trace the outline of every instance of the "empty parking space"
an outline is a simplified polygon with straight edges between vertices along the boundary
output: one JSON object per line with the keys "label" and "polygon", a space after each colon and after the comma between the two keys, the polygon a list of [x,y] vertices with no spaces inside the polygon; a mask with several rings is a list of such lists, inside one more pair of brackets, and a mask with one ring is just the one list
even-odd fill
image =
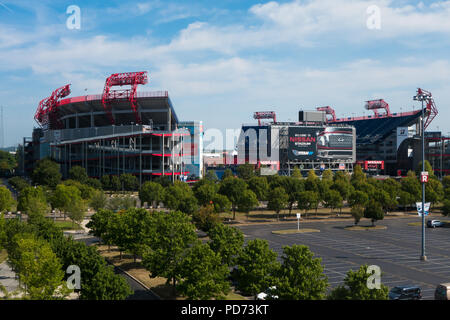
{"label": "empty parking space", "polygon": [[304,223],[303,226],[319,229],[321,233],[304,233],[277,235],[270,233],[274,230],[289,229],[297,228],[296,223],[243,226],[242,230],[247,235],[246,239],[261,238],[268,240],[271,247],[281,256],[282,252],[282,247],[286,245],[301,244],[309,246],[316,257],[321,258],[325,273],[332,288],[342,283],[349,269],[356,270],[363,264],[380,266],[382,273],[382,283],[390,288],[400,285],[418,285],[423,289],[423,299],[433,299],[435,286],[443,282],[450,282],[450,229],[446,228],[426,229],[426,249],[427,261],[420,261],[421,247],[421,228],[416,226],[409,226],[408,223],[420,221],[415,217],[381,221],[377,224],[388,226],[387,230],[354,231],[342,229],[352,222],[320,222]]}

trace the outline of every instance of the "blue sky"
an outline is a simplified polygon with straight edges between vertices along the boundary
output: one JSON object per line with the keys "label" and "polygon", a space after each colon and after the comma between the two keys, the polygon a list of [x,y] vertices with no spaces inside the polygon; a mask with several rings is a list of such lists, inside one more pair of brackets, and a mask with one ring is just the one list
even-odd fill
{"label": "blue sky", "polygon": [[[450,114],[450,1],[329,0],[257,1],[224,0],[220,1],[32,1],[0,1],[0,103],[4,108],[6,146],[18,144],[24,136],[30,136],[35,123],[33,119],[38,103],[56,88],[68,83],[72,83],[72,96],[102,93],[105,79],[112,73],[149,70],[149,83],[137,90],[168,90],[180,120],[203,120],[205,128],[239,128],[242,123],[252,122],[253,111],[274,110],[279,120],[296,120],[299,108],[310,109],[326,105],[334,107],[339,117],[364,113],[364,101],[384,97],[394,112],[409,111],[419,106],[412,98],[418,86],[433,92],[439,113],[429,129],[450,132],[448,121]],[[65,12],[70,5],[79,6],[81,14],[81,29],[67,29],[66,22],[70,15]],[[366,10],[374,4],[379,10],[380,29],[369,29],[366,22],[374,16]]]}

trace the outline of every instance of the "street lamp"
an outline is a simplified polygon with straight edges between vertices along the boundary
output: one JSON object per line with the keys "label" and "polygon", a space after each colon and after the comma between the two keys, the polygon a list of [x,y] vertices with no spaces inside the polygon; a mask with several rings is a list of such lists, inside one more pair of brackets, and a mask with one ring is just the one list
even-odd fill
{"label": "street lamp", "polygon": [[[417,101],[421,101],[422,105],[422,114],[421,125],[422,153],[422,172],[425,172],[425,148],[424,119],[425,115],[424,110],[424,101],[429,99],[430,97],[420,89],[419,89],[416,96],[413,97],[413,100]],[[428,260],[425,254],[425,182],[421,181],[422,185],[422,250],[420,260],[424,261]]]}

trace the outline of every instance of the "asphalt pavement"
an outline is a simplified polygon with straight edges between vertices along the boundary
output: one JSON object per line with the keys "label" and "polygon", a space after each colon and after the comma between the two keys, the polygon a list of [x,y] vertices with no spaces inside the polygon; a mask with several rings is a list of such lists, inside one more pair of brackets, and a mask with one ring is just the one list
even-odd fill
{"label": "asphalt pavement", "polygon": [[[352,225],[352,221],[332,222],[310,222],[301,224],[301,227],[319,229],[320,233],[301,233],[280,235],[271,233],[275,230],[296,229],[297,223],[254,225],[241,226],[240,228],[246,236],[246,240],[260,238],[268,240],[270,247],[275,250],[280,258],[282,253],[282,247],[286,245],[300,244],[307,245],[316,257],[321,258],[325,273],[328,277],[331,289],[342,283],[349,269],[356,270],[363,264],[380,266],[382,273],[381,282],[390,288],[400,285],[419,285],[422,289],[423,299],[434,299],[434,290],[439,283],[450,282],[450,228],[426,228],[426,251],[427,261],[420,261],[421,249],[421,227],[407,225],[412,222],[420,222],[420,218],[412,216],[411,218],[403,218],[378,221],[377,225],[387,226],[387,230],[368,230],[354,231],[344,230],[344,227]],[[360,224],[365,225],[371,224],[363,220]],[[442,221],[446,220],[438,217]]]}

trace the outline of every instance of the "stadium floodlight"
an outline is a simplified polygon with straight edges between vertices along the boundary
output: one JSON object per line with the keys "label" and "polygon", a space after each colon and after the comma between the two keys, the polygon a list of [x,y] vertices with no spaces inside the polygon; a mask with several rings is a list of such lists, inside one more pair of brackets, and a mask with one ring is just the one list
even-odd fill
{"label": "stadium floodlight", "polygon": [[[431,97],[431,93],[426,92],[418,88],[417,95],[412,98],[416,101],[421,101],[422,105],[421,131],[422,149],[422,172],[426,171],[425,170],[425,127],[424,123],[425,123],[424,101],[428,101]],[[427,259],[425,252],[425,214],[423,209],[422,216],[422,222],[421,231],[422,235],[421,240],[421,253],[420,260],[426,261]],[[425,184],[426,183],[422,182],[422,208],[426,207],[425,206]]]}

